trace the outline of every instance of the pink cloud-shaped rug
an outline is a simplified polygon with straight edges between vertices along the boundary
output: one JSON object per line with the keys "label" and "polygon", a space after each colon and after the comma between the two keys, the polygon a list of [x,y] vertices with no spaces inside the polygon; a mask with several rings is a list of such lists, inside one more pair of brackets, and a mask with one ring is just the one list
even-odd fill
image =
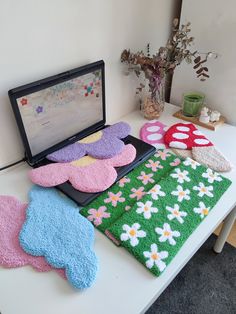
{"label": "pink cloud-shaped rug", "polygon": [[55,270],[61,277],[65,278],[65,274],[64,270],[60,269],[55,269],[50,266],[43,257],[39,257],[30,255],[24,252],[19,243],[18,237],[22,226],[25,220],[26,216],[26,212],[27,204],[22,203],[14,197],[10,196],[6,196],[2,195],[0,198],[0,265],[7,268],[14,268],[29,265],[39,272],[47,272],[53,270]]}
{"label": "pink cloud-shaped rug", "polygon": [[47,155],[47,159],[57,162],[70,162],[79,159],[87,154],[92,157],[100,159],[106,159],[111,158],[115,156],[121,152],[124,147],[124,141],[120,140],[128,136],[130,132],[130,126],[124,122],[120,122],[115,124],[97,132],[73,144],[67,146],[57,151]]}
{"label": "pink cloud-shaped rug", "polygon": [[140,130],[140,138],[145,142],[150,144],[156,148],[157,149],[164,149],[168,147],[165,143],[164,140],[164,135],[166,131],[167,126],[159,121],[153,120],[154,121],[150,121],[144,124]]}
{"label": "pink cloud-shaped rug", "polygon": [[136,154],[136,150],[133,145],[129,144],[124,147],[121,153],[112,158],[106,159],[98,159],[88,156],[82,157],[81,159],[73,161],[69,163],[59,163],[51,164],[34,169],[30,171],[29,176],[32,182],[44,187],[53,187],[68,181],[71,183],[74,188],[80,191],[94,193],[103,191],[110,187],[115,181],[117,177],[117,173],[114,167],[118,167],[126,165],[132,162],[135,158]]}

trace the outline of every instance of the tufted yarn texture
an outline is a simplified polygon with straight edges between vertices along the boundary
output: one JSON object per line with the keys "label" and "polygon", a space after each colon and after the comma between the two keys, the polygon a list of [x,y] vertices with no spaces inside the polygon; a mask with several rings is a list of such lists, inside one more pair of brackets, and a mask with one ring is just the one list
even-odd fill
{"label": "tufted yarn texture", "polygon": [[63,183],[69,181],[75,189],[84,192],[89,192],[94,193],[106,190],[108,188],[114,183],[117,177],[117,173],[114,167],[118,167],[126,165],[132,162],[135,158],[136,154],[136,150],[133,145],[129,144],[124,147],[121,153],[112,158],[100,160],[87,156],[81,158],[80,160],[69,163],[57,163],[51,164],[34,169],[30,171],[29,176],[32,182],[41,186],[48,187],[52,187]]}
{"label": "tufted yarn texture", "polygon": [[164,135],[166,131],[167,126],[159,121],[155,120],[153,120],[144,124],[140,130],[140,138],[145,142],[150,144],[156,148],[157,149],[163,149],[167,147],[167,146],[164,141]]}
{"label": "tufted yarn texture", "polygon": [[163,177],[164,177],[175,167],[181,162],[179,158],[169,152],[169,150],[159,150],[152,156],[122,178],[106,191],[100,195],[91,203],[81,209],[80,213],[89,219],[98,229],[109,237],[110,237],[106,230],[121,216],[127,211],[149,191],[155,183],[156,183]]}
{"label": "tufted yarn texture", "polygon": [[[6,196],[2,195],[0,198],[0,265],[7,268],[14,268],[29,265],[39,272],[45,272],[53,270],[53,269],[46,261],[43,257],[33,256],[24,252],[19,243],[18,237],[23,223],[26,215],[25,211],[27,207],[27,204],[22,203],[14,197],[10,196]],[[57,273],[64,278],[65,278],[64,270],[60,269],[56,269]]]}
{"label": "tufted yarn texture", "polygon": [[76,288],[81,289],[89,287],[95,281],[98,265],[96,256],[92,249],[94,238],[94,229],[91,223],[86,219],[80,215],[78,206],[66,197],[61,195],[56,189],[45,189],[34,185],[29,194],[30,202],[26,214],[26,219],[19,236],[20,244],[24,251],[35,256],[44,256],[48,263],[52,266],[58,268],[65,268],[65,274],[70,284]]}
{"label": "tufted yarn texture", "polygon": [[195,161],[187,158],[164,177],[155,185],[139,201],[134,204],[130,210],[125,213],[111,225],[108,229],[109,234],[118,242],[125,248],[154,275],[159,276],[172,261],[185,242],[202,221],[210,214],[210,212],[231,184],[230,180],[201,165]]}
{"label": "tufted yarn texture", "polygon": [[124,147],[124,142],[120,139],[122,139],[129,135],[130,131],[130,127],[127,123],[123,122],[119,122],[102,130],[95,133],[88,137],[73,144],[67,146],[51,154],[47,155],[47,159],[57,162],[70,162],[78,159],[86,155],[99,159],[104,159],[111,158],[115,156],[121,152]]}

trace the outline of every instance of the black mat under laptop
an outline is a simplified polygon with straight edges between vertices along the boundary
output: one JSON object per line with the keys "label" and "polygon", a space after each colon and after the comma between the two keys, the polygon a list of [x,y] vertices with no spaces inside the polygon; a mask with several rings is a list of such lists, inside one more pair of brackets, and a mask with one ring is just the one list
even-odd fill
{"label": "black mat under laptop", "polygon": [[[103,60],[90,64],[19,87],[13,89],[9,91],[9,96],[26,153],[27,161],[31,167],[36,167],[51,163],[46,158],[47,155],[59,149],[75,142],[93,133],[106,127],[105,92],[105,82],[104,63]],[[127,144],[131,144],[135,147],[137,152],[135,160],[131,164],[117,168],[118,180],[128,173],[155,152],[154,147],[132,136],[129,136],[122,140]],[[87,205],[101,193],[86,193],[75,190],[69,182],[67,182],[56,187],[59,189],[81,206]]]}

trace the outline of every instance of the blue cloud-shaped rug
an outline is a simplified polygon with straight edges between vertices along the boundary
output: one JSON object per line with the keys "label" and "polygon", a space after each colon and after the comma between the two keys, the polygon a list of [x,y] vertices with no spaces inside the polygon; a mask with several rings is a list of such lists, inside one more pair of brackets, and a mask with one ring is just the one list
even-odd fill
{"label": "blue cloud-shaped rug", "polygon": [[44,256],[48,263],[55,268],[65,268],[66,276],[68,280],[75,288],[82,289],[91,286],[96,277],[98,265],[96,256],[92,249],[94,238],[94,229],[90,222],[79,213],[79,207],[72,201],[66,197],[61,195],[63,193],[51,188],[45,188],[34,186],[29,193],[30,202],[26,212],[26,219],[19,236],[20,245],[26,253],[36,256]]}

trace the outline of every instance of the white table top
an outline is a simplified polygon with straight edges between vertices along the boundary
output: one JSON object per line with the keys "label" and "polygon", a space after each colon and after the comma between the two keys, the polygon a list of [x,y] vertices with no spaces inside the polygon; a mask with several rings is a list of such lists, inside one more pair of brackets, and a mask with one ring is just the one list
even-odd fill
{"label": "white table top", "polygon": [[[97,279],[92,287],[82,292],[74,291],[69,284],[53,272],[47,273],[38,273],[28,266],[16,269],[6,269],[0,268],[0,313],[5,314],[81,314],[104,314],[109,313],[116,314],[127,313],[132,314],[143,313],[156,299],[184,266],[222,220],[236,204],[236,169],[225,175],[234,182],[207,217],[189,238],[172,262],[158,279],[153,276],[123,248],[118,248],[102,234],[96,230],[94,248],[99,260],[99,271]],[[29,168],[26,164],[21,164],[0,173],[0,193],[17,196],[21,201],[27,201],[27,193],[31,185],[27,175]],[[224,154],[236,166],[236,150],[234,146],[236,135],[236,128],[225,124],[215,132],[199,127],[205,134]],[[132,127],[132,134],[138,137],[140,128],[145,121],[141,116],[137,110],[120,120],[129,122]],[[178,108],[168,104],[160,120],[168,126],[181,120],[171,116]]]}

